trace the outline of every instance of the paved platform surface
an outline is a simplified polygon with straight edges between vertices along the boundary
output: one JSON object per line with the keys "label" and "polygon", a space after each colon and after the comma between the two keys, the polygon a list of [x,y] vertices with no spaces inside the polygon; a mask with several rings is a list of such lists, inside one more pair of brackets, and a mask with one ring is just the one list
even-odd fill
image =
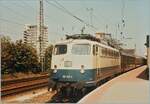
{"label": "paved platform surface", "polygon": [[96,89],[87,95],[78,102],[78,103],[91,104],[150,104],[150,81],[145,79],[147,78],[146,77],[145,72],[146,66],[142,66],[142,67],[137,68],[131,71],[125,73],[115,78],[114,78]]}

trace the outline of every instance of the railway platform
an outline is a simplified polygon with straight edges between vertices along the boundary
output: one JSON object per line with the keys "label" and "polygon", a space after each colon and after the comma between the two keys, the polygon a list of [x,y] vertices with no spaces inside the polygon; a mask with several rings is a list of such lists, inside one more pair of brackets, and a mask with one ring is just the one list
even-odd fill
{"label": "railway platform", "polygon": [[78,103],[83,104],[150,104],[150,84],[146,77],[147,77],[145,74],[147,66],[141,66],[143,67],[139,67],[131,71],[125,73],[115,78],[114,78],[106,83],[97,88],[93,91],[80,100]]}

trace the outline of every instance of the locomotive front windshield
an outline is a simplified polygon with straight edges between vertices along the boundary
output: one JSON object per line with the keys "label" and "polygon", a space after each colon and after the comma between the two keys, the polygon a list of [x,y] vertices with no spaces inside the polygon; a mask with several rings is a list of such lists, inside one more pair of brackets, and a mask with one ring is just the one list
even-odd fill
{"label": "locomotive front windshield", "polygon": [[81,55],[89,55],[90,53],[90,45],[88,44],[74,44],[72,47],[72,51],[71,49],[72,53],[72,54]]}
{"label": "locomotive front windshield", "polygon": [[67,52],[67,45],[55,45],[54,52],[55,55],[66,54]]}

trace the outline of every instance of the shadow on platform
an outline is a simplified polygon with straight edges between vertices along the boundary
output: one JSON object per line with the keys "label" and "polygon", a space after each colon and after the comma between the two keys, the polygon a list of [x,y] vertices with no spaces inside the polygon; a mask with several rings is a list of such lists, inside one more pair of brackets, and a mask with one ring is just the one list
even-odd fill
{"label": "shadow on platform", "polygon": [[136,77],[144,80],[149,80],[149,69],[147,68]]}

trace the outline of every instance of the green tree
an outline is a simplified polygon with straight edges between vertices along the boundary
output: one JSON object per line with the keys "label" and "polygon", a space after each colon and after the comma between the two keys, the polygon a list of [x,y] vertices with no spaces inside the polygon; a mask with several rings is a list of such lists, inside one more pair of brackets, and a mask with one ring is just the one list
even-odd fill
{"label": "green tree", "polygon": [[16,41],[16,43],[11,42],[10,38],[5,36],[2,36],[1,39],[1,68],[2,68],[1,72],[2,74],[9,73],[14,74],[12,73],[19,72],[28,72],[30,71],[35,72],[39,72],[40,70],[40,68],[36,51],[33,47],[23,43],[21,40]]}
{"label": "green tree", "polygon": [[52,53],[53,47],[54,46],[50,45],[46,48],[45,57],[45,70],[51,71],[50,68],[51,70],[51,65]]}
{"label": "green tree", "polygon": [[23,43],[22,40],[18,40],[20,41],[16,41],[15,48],[16,46],[15,55],[16,64],[15,62],[15,68],[17,72],[26,72],[28,73],[30,71],[34,72],[38,72],[40,71],[39,66],[39,64],[36,50],[32,47],[28,45]]}
{"label": "green tree", "polygon": [[14,49],[15,45],[12,41],[11,43],[11,39],[9,37],[5,36],[1,36],[1,68],[2,68],[1,72],[2,74],[7,73],[11,73],[11,74],[15,73],[15,70],[12,69],[14,69],[14,65],[15,61],[14,63],[15,55]]}

